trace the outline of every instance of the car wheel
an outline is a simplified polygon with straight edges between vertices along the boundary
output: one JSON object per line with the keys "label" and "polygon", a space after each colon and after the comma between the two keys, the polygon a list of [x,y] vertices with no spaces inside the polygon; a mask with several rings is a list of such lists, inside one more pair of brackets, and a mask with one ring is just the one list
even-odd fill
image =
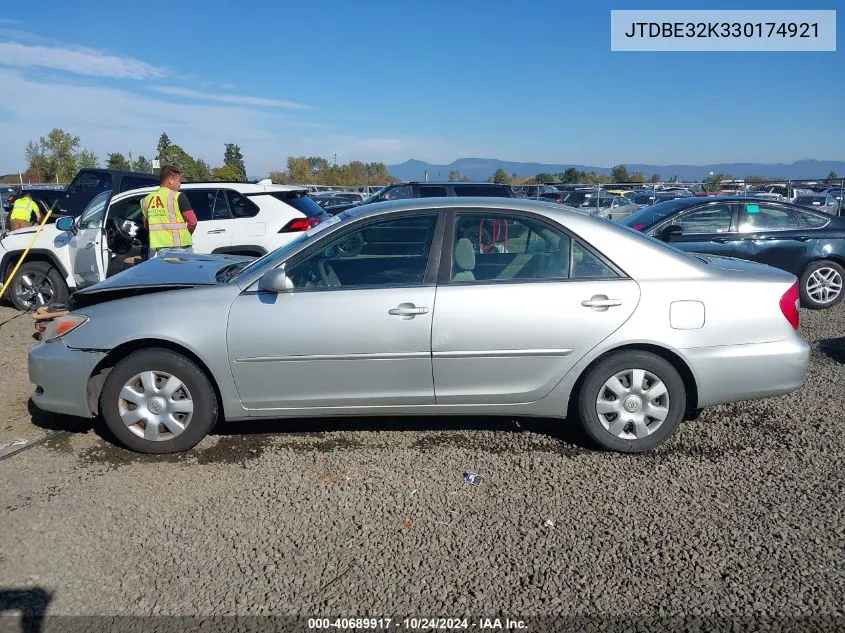
{"label": "car wheel", "polygon": [[829,260],[823,260],[810,264],[802,273],[800,281],[800,297],[802,306],[812,309],[823,309],[833,307],[842,301],[845,296],[843,292],[843,280],[845,280],[845,269],[837,263]]}
{"label": "car wheel", "polygon": [[108,430],[120,444],[134,451],[144,453],[171,453],[189,450],[201,441],[210,431],[216,420],[218,411],[216,394],[207,376],[195,363],[183,356],[170,350],[156,348],[134,352],[118,363],[107,376],[100,397],[100,412]]}
{"label": "car wheel", "polygon": [[20,267],[10,285],[8,292],[9,299],[15,308],[24,311],[33,310],[43,306],[50,306],[56,304],[66,304],[68,300],[68,288],[61,274],[52,264],[42,261],[25,261]]}
{"label": "car wheel", "polygon": [[614,353],[598,363],[586,376],[578,396],[578,411],[582,426],[589,437],[604,449],[630,453],[646,452],[659,445],[677,429],[686,411],[686,390],[681,376],[669,362],[652,353],[631,350]]}

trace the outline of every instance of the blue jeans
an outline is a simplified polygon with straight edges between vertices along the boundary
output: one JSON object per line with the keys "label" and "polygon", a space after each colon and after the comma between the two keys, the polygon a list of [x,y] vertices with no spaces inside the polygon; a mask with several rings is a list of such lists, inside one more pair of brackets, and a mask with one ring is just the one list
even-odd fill
{"label": "blue jeans", "polygon": [[150,259],[158,257],[160,258],[169,257],[177,257],[182,254],[188,254],[193,253],[193,246],[183,246],[181,247],[165,247],[153,250],[150,256]]}

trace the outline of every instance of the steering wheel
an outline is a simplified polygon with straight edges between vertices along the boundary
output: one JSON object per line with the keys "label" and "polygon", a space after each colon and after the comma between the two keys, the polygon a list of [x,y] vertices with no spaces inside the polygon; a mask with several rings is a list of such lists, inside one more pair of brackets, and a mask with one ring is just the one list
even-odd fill
{"label": "steering wheel", "polygon": [[359,255],[363,250],[366,244],[364,238],[359,232],[339,242],[336,246],[339,257],[353,257]]}
{"label": "steering wheel", "polygon": [[107,244],[110,250],[118,254],[125,254],[131,249],[136,239],[123,226],[126,220],[119,218],[111,218],[106,224],[105,231]]}

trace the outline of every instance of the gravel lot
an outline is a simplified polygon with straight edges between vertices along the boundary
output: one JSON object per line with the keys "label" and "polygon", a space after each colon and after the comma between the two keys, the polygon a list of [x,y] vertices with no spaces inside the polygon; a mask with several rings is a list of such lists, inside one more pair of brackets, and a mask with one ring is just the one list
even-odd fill
{"label": "gravel lot", "polygon": [[[2,518],[0,561],[0,610],[12,611],[40,594],[50,615],[296,614],[305,616],[440,617],[459,615],[522,618],[540,630],[540,615],[589,616],[584,622],[607,624],[610,619],[719,616],[722,629],[733,620],[801,621],[802,630],[842,630],[845,625],[845,337],[845,305],[828,312],[802,312],[802,334],[813,343],[813,357],[806,387],[789,397],[714,408],[682,427],[678,436],[652,454],[630,457],[587,449],[577,434],[556,423],[521,420],[381,420],[223,425],[187,456],[141,457],[111,446],[84,422],[29,412],[25,357],[33,329],[31,317],[0,308],[2,445],[19,436],[32,442],[58,429],[69,430],[0,463]],[[480,485],[462,484],[465,470],[485,475]]]}

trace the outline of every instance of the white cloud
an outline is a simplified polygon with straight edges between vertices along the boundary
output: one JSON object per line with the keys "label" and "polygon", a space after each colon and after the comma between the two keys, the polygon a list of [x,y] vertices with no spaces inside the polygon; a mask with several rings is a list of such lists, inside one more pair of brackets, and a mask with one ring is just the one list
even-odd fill
{"label": "white cloud", "polygon": [[0,65],[24,69],[50,69],[83,75],[124,79],[148,79],[166,76],[166,71],[139,60],[107,54],[103,52],[79,47],[63,46],[29,45],[16,42],[0,42]]}
{"label": "white cloud", "polygon": [[203,92],[187,88],[172,86],[156,86],[151,89],[162,94],[196,100],[260,107],[274,107],[290,109],[307,109],[310,106],[290,101],[268,98]]}
{"label": "white cloud", "polygon": [[205,159],[213,166],[221,163],[224,143],[234,141],[242,147],[250,176],[262,176],[271,170],[284,168],[287,155],[320,155],[330,158],[335,151],[341,163],[349,160],[400,162],[412,156],[433,161],[451,161],[459,149],[436,139],[425,139],[364,137],[337,133],[327,123],[300,119],[298,113],[276,110],[262,110],[240,105],[197,103],[172,103],[157,97],[156,93],[104,87],[28,79],[18,72],[0,69],[0,84],[4,87],[0,110],[0,173],[14,172],[24,167],[24,150],[26,143],[48,133],[51,128],[59,127],[81,138],[82,145],[94,151],[102,162],[108,152],[127,152],[152,158],[159,135],[164,131],[190,154]]}

